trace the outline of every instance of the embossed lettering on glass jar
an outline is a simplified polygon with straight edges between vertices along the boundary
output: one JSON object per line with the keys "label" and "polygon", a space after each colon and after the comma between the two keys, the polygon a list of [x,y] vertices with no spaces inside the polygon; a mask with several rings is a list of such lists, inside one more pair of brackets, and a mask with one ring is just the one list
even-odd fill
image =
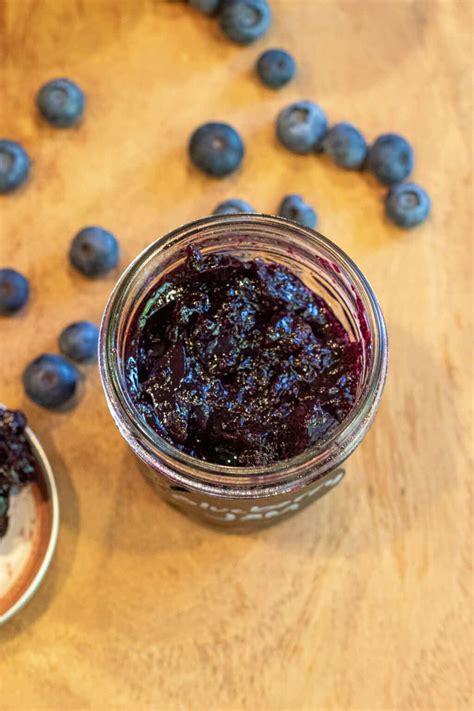
{"label": "embossed lettering on glass jar", "polygon": [[[155,242],[142,252],[123,274],[110,297],[102,320],[99,353],[100,371],[109,409],[121,433],[137,456],[147,465],[144,469],[162,497],[186,513],[205,522],[236,531],[245,531],[272,524],[293,514],[321,496],[341,481],[345,473],[345,461],[362,440],[373,420],[380,401],[387,370],[387,336],[381,311],[370,285],[355,264],[337,246],[316,232],[280,218],[246,214],[209,217],[181,227]],[[246,260],[261,258],[267,261],[284,265],[299,276],[307,286],[326,300],[350,336],[361,344],[362,366],[355,405],[347,417],[322,441],[293,458],[265,467],[233,467],[205,462],[183,453],[158,435],[141,416],[127,389],[125,373],[125,351],[127,334],[146,295],[156,282],[185,261],[187,248],[194,243],[204,254],[227,254]]]}

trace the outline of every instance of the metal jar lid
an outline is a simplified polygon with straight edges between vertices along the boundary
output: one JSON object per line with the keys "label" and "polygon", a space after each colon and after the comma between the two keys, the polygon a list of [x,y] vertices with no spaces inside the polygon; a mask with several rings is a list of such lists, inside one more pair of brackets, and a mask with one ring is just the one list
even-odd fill
{"label": "metal jar lid", "polygon": [[53,557],[58,535],[60,514],[57,490],[52,468],[38,439],[28,426],[25,431],[34,453],[37,466],[37,479],[10,497],[9,527],[5,536],[0,539],[0,626],[6,622],[22,609],[35,593],[43,580]]}

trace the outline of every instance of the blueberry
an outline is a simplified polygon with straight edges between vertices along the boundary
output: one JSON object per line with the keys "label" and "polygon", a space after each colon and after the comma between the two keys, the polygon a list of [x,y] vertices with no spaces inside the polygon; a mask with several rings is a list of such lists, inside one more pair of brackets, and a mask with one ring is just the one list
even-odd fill
{"label": "blueberry", "polygon": [[255,209],[247,202],[237,198],[229,199],[217,205],[213,212],[214,215],[230,214],[249,213],[256,213]]}
{"label": "blueberry", "polygon": [[65,78],[58,78],[50,81],[42,86],[38,92],[36,99],[37,106],[43,117],[53,125],[57,127],[70,127],[78,123],[82,117],[85,103],[85,97],[80,87],[69,79]]}
{"label": "blueberry", "polygon": [[67,403],[75,394],[78,378],[78,373],[74,365],[62,356],[53,354],[43,354],[31,362],[25,369],[23,375],[23,384],[27,395],[37,404],[49,409],[55,409]]}
{"label": "blueberry", "polygon": [[430,213],[431,205],[430,197],[424,189],[417,185],[412,183],[404,183],[392,187],[387,194],[385,201],[385,210],[387,217],[400,227],[407,228],[413,227],[424,222]]}
{"label": "blueberry", "polygon": [[0,314],[12,314],[18,311],[27,303],[29,295],[29,284],[27,279],[20,273],[12,269],[6,268],[0,270]]}
{"label": "blueberry", "polygon": [[282,144],[290,150],[294,152],[303,154],[315,149],[327,130],[327,119],[323,111],[319,106],[310,101],[301,101],[289,105],[281,111],[277,119],[277,135]]}
{"label": "blueberry", "polygon": [[119,259],[119,244],[115,237],[109,232],[99,227],[94,226],[84,228],[75,236],[71,244],[69,254],[70,260],[74,267],[86,276],[91,277],[99,276],[104,274],[117,266]]}
{"label": "blueberry", "polygon": [[78,362],[90,361],[96,357],[98,345],[99,330],[95,324],[87,321],[80,321],[71,324],[62,331],[59,338],[59,347],[62,353],[71,359]]}
{"label": "blueberry", "polygon": [[305,202],[301,196],[294,194],[290,194],[283,199],[279,207],[278,212],[280,216],[298,223],[299,224],[314,229],[317,223],[317,215],[315,211],[310,205]]}
{"label": "blueberry", "polygon": [[385,184],[392,184],[400,182],[408,177],[413,169],[414,159],[413,151],[410,145],[402,136],[395,134],[384,134],[377,138],[373,145],[369,148],[367,163],[367,167],[375,176],[379,181]]}
{"label": "blueberry", "polygon": [[240,165],[244,155],[244,147],[241,137],[234,128],[227,124],[221,123],[207,123],[195,130],[191,137],[189,145],[189,152],[192,162],[205,173],[215,177],[223,177],[235,171]]}
{"label": "blueberry", "polygon": [[0,194],[8,193],[14,190],[24,183],[28,177],[31,164],[30,158],[21,145],[13,141],[6,139],[0,139]]}
{"label": "blueberry", "polygon": [[258,76],[265,85],[273,89],[278,89],[289,83],[294,76],[296,71],[296,63],[293,57],[287,52],[281,49],[269,49],[260,55],[256,66]]}
{"label": "blueberry", "polygon": [[340,166],[346,168],[360,168],[364,162],[367,152],[367,145],[365,139],[359,130],[349,123],[338,123],[331,127],[325,136],[322,143],[323,150],[327,154]]}
{"label": "blueberry", "polygon": [[267,0],[223,0],[219,20],[221,28],[226,35],[233,41],[240,44],[249,44],[255,41],[267,32],[271,23],[271,10],[268,4]]}
{"label": "blueberry", "polygon": [[188,0],[190,5],[197,9],[206,14],[211,15],[217,12],[219,6],[222,0]]}

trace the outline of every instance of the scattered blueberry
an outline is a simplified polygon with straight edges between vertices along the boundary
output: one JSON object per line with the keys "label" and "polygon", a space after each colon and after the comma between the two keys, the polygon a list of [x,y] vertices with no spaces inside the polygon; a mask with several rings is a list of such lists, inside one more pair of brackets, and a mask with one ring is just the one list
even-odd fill
{"label": "scattered blueberry", "polygon": [[36,100],[38,109],[44,118],[56,127],[69,127],[74,125],[79,122],[84,112],[85,98],[81,89],[77,84],[66,78],[58,78],[50,81],[42,86],[38,92]]}
{"label": "scattered blueberry", "polygon": [[190,5],[204,13],[210,15],[214,14],[218,10],[221,0],[188,0]]}
{"label": "scattered blueberry", "polygon": [[228,199],[217,205],[213,212],[214,215],[230,214],[249,213],[256,213],[255,209],[247,202],[237,198],[232,199]]}
{"label": "scattered blueberry", "polygon": [[91,277],[99,276],[104,274],[117,266],[119,259],[119,245],[117,239],[109,232],[99,227],[94,226],[84,228],[76,235],[72,241],[69,253],[70,260],[74,267],[86,276]]}
{"label": "scattered blueberry", "polygon": [[96,357],[98,345],[99,331],[95,324],[87,321],[79,321],[71,324],[62,331],[59,338],[59,347],[62,353],[74,361],[81,362],[93,360]]}
{"label": "scattered blueberry", "polygon": [[392,184],[400,182],[408,177],[413,169],[414,159],[413,151],[410,145],[402,136],[395,134],[384,134],[377,138],[373,145],[369,148],[367,163],[367,167],[375,176],[379,181],[385,184]]}
{"label": "scattered blueberry", "polygon": [[317,223],[317,215],[314,209],[308,204],[304,200],[301,196],[294,194],[290,194],[283,199],[279,207],[278,212],[280,216],[298,223],[300,225],[314,229]]}
{"label": "scattered blueberry", "polygon": [[74,395],[78,379],[78,372],[74,365],[62,356],[53,354],[43,354],[31,362],[25,369],[23,375],[23,384],[27,394],[36,404],[49,409],[55,409],[67,403]]}
{"label": "scattered blueberry", "polygon": [[296,63],[293,57],[287,52],[281,49],[269,49],[260,55],[256,65],[258,76],[265,85],[273,89],[278,89],[289,83],[294,76],[296,71]]}
{"label": "scattered blueberry", "polygon": [[29,284],[27,279],[20,273],[12,269],[5,268],[0,270],[0,314],[7,315],[15,313],[23,307],[28,300],[29,294]]}
{"label": "scattered blueberry", "polygon": [[289,105],[281,111],[277,119],[277,135],[282,144],[290,150],[297,153],[307,153],[315,149],[327,130],[327,119],[321,108],[317,105],[310,101],[301,101]]}
{"label": "scattered blueberry", "polygon": [[6,139],[0,139],[0,194],[8,193],[16,189],[27,179],[31,164],[30,158],[21,145],[16,142]]}
{"label": "scattered blueberry", "polygon": [[424,189],[417,185],[412,183],[404,183],[392,187],[388,193],[385,202],[385,210],[387,217],[400,227],[407,228],[411,228],[424,222],[430,213],[431,205],[430,197]]}
{"label": "scattered blueberry", "polygon": [[240,44],[249,44],[255,41],[267,32],[271,23],[271,10],[268,4],[267,0],[223,0],[219,18],[221,28],[226,35],[233,41]]}
{"label": "scattered blueberry", "polygon": [[327,154],[341,167],[352,169],[360,168],[364,162],[367,154],[367,145],[364,137],[359,130],[349,123],[338,123],[331,127],[326,134],[322,142],[323,150]]}
{"label": "scattered blueberry", "polygon": [[235,171],[240,165],[244,155],[244,147],[241,137],[234,128],[227,124],[221,123],[207,123],[195,130],[191,137],[189,145],[189,152],[192,162],[204,172],[215,177],[223,177]]}

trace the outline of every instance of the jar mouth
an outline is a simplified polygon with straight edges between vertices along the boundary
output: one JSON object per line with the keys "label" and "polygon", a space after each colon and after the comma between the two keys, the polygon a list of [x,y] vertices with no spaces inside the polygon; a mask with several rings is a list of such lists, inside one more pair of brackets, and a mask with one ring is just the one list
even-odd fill
{"label": "jar mouth", "polygon": [[[119,279],[109,299],[101,323],[99,345],[99,361],[100,373],[109,409],[121,433],[138,456],[149,464],[156,457],[173,470],[179,464],[184,477],[176,477],[180,483],[191,477],[228,486],[274,483],[287,478],[289,469],[295,477],[311,468],[322,474],[345,460],[361,441],[374,417],[385,381],[387,368],[387,337],[385,323],[377,300],[369,282],[354,262],[335,244],[319,233],[283,218],[260,214],[218,215],[199,219],[170,232],[152,243],[135,258]],[[208,462],[184,453],[159,435],[139,414],[129,396],[120,372],[120,349],[117,340],[120,319],[128,293],[153,257],[159,253],[167,254],[185,236],[198,236],[209,229],[225,228],[229,234],[236,235],[239,229],[250,227],[274,230],[277,235],[291,232],[296,239],[304,240],[307,247],[324,248],[324,266],[347,276],[355,294],[362,330],[370,343],[371,359],[367,380],[348,416],[321,441],[292,458],[279,461],[267,466],[251,467],[236,467]],[[158,271],[154,276],[154,282],[161,276]],[[258,247],[258,231],[254,241]]]}

